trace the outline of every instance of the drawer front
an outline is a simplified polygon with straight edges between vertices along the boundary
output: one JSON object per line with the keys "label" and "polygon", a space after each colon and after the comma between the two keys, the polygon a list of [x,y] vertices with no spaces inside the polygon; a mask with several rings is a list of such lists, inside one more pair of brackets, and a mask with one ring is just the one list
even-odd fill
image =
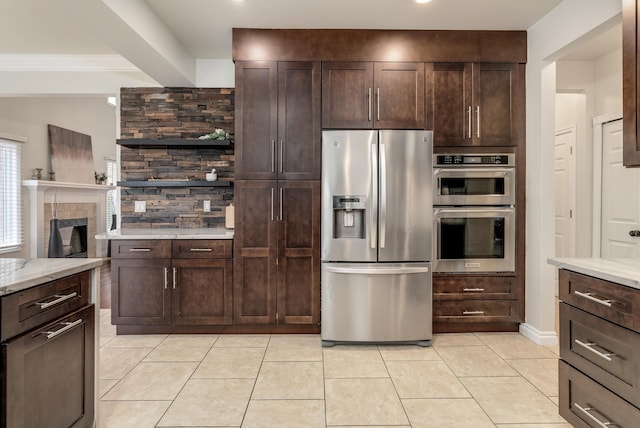
{"label": "drawer front", "polygon": [[433,322],[518,322],[517,301],[505,300],[453,300],[451,301],[433,301]]}
{"label": "drawer front", "polygon": [[640,332],[640,291],[614,283],[565,270],[559,270],[559,298],[564,302],[615,323]]}
{"label": "drawer front", "polygon": [[86,271],[57,280],[3,297],[1,301],[2,311],[0,340],[4,341],[79,308],[88,304],[90,289],[90,272]]}
{"label": "drawer front", "polygon": [[559,411],[562,416],[575,427],[599,427],[614,426],[620,428],[636,428],[640,419],[640,410],[572,367],[560,359],[559,364]]}
{"label": "drawer front", "polygon": [[640,408],[640,334],[614,324],[563,303],[560,304],[560,354],[563,359]]}
{"label": "drawer front", "polygon": [[433,280],[433,285],[434,299],[441,299],[445,300],[452,299],[514,299],[518,297],[518,283],[516,277],[499,276],[497,277],[478,277],[466,275],[445,275],[447,276],[434,275]]}
{"label": "drawer front", "polygon": [[175,240],[172,244],[172,250],[173,258],[205,259],[209,259],[213,258],[218,259],[228,259],[232,258],[232,240]]}
{"label": "drawer front", "polygon": [[112,258],[119,259],[134,259],[157,258],[171,258],[171,240],[111,240],[111,250]]}

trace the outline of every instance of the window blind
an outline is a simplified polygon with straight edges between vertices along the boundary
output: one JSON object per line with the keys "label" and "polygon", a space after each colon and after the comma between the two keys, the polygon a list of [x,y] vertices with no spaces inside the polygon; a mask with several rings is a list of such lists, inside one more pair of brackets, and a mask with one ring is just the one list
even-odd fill
{"label": "window blind", "polygon": [[[115,190],[109,190],[106,195],[106,230],[116,229],[116,224],[113,224],[113,214],[116,214],[116,196],[117,194]],[[115,185],[117,181],[117,162],[112,159],[106,159],[106,166],[107,184],[111,185]]]}
{"label": "window blind", "polygon": [[0,139],[0,212],[1,216],[0,221],[0,252],[5,252],[19,249],[22,244],[23,229],[22,216],[21,193],[21,143],[1,138]]}

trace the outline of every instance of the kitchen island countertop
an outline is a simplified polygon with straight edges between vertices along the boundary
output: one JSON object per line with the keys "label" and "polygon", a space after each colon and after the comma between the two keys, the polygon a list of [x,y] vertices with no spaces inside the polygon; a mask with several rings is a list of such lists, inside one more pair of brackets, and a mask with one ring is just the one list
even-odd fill
{"label": "kitchen island countertop", "polygon": [[216,228],[193,228],[181,229],[177,228],[133,229],[121,229],[96,235],[96,239],[118,240],[135,239],[157,240],[170,239],[233,239],[234,233],[234,229]]}
{"label": "kitchen island countertop", "polygon": [[627,286],[638,289],[640,289],[640,259],[633,259],[625,258],[615,259],[593,258],[549,258],[548,263],[556,266],[561,269],[564,269]]}
{"label": "kitchen island countertop", "polygon": [[11,294],[17,292],[51,281],[84,271],[98,267],[103,264],[103,259],[99,258],[38,258],[34,259],[14,258],[0,258],[0,296]]}

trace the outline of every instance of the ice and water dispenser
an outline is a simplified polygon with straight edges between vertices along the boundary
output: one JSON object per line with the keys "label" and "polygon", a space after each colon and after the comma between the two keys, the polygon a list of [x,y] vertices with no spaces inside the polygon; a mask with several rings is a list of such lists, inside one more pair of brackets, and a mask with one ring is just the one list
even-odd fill
{"label": "ice and water dispenser", "polygon": [[366,196],[333,196],[333,239],[339,239],[343,238],[348,239],[366,239]]}

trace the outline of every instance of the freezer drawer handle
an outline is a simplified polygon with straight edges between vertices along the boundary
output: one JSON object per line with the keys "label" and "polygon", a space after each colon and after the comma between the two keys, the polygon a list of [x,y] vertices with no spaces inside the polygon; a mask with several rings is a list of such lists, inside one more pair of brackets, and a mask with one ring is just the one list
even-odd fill
{"label": "freezer drawer handle", "polygon": [[486,290],[483,288],[463,288],[463,292],[483,292]]}
{"label": "freezer drawer handle", "polygon": [[486,312],[482,311],[469,311],[465,310],[464,312],[463,310],[463,315],[482,315]]}
{"label": "freezer drawer handle", "polygon": [[429,273],[429,267],[413,267],[369,269],[371,268],[349,268],[331,267],[327,267],[327,272],[335,273],[348,274],[360,274],[379,275],[396,274],[401,273],[405,274],[424,273]]}
{"label": "freezer drawer handle", "polygon": [[616,426],[618,425],[613,422],[603,422],[598,419],[593,415],[589,412],[593,410],[598,411],[598,410],[592,407],[583,407],[578,404],[575,402],[572,404],[579,410],[583,413],[599,426],[603,428],[610,428],[611,425]]}
{"label": "freezer drawer handle", "polygon": [[578,339],[574,339],[574,342],[580,346],[592,352],[601,358],[607,361],[607,362],[611,362],[613,357],[617,355],[615,353],[611,353],[609,352],[603,353],[593,348],[595,346],[599,346],[595,343],[591,342],[582,342],[582,341]]}
{"label": "freezer drawer handle", "polygon": [[605,300],[594,297],[594,294],[588,292],[586,293],[578,291],[574,291],[574,294],[599,304],[603,305],[607,307],[612,307],[612,304],[613,300]]}
{"label": "freezer drawer handle", "polygon": [[47,335],[47,339],[51,339],[65,332],[70,330],[79,325],[83,323],[83,319],[79,319],[73,322],[63,322],[59,324],[64,326],[63,327],[57,330],[53,331],[46,331],[40,333]]}
{"label": "freezer drawer handle", "polygon": [[53,295],[56,299],[52,301],[48,302],[38,302],[35,304],[40,305],[40,310],[43,310],[60,303],[73,298],[77,296],[77,292],[73,292],[67,295]]}

